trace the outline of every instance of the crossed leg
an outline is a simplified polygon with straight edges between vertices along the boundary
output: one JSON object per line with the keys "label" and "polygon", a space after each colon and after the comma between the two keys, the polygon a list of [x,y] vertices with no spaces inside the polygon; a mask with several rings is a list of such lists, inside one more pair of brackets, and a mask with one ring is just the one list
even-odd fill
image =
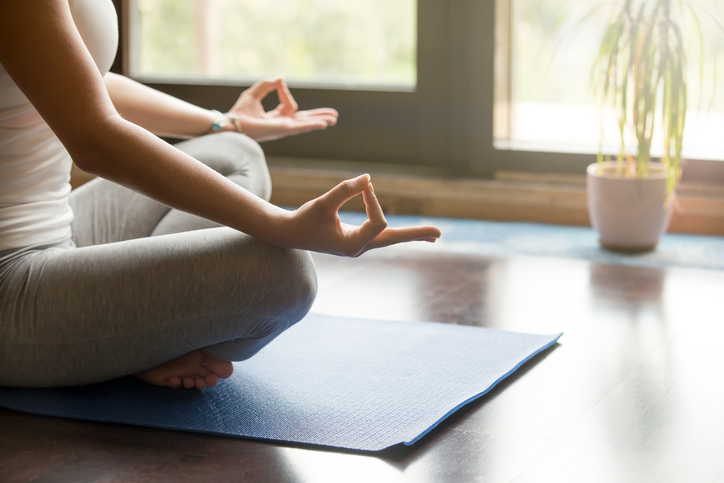
{"label": "crossed leg", "polygon": [[[274,247],[227,228],[204,229],[216,224],[169,208],[119,185],[98,179],[73,192],[70,202],[74,210],[73,239],[77,248],[48,250],[28,258],[17,274],[21,277],[39,273],[34,267],[43,266],[43,279],[29,277],[29,287],[42,293],[42,306],[35,309],[28,327],[49,329],[43,323],[68,328],[64,333],[25,331],[19,338],[31,363],[44,367],[42,374],[18,385],[64,385],[81,384],[131,374],[153,384],[202,389],[231,374],[234,361],[247,359],[307,313],[316,293],[316,275],[308,253]],[[260,146],[244,136],[219,134],[181,143],[177,146],[259,196],[268,199],[272,186]],[[84,367],[69,374],[46,362],[61,359],[78,361]],[[67,308],[52,315],[48,312],[59,305]]]}

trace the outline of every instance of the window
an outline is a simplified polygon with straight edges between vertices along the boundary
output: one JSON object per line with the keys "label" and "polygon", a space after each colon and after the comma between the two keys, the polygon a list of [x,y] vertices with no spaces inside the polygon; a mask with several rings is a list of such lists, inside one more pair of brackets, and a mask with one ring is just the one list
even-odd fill
{"label": "window", "polygon": [[390,90],[414,90],[416,83],[416,0],[349,0],[342,2],[335,0],[135,0],[130,3],[132,17],[130,74],[138,78],[254,81],[261,78],[283,74],[290,84],[322,87],[375,88]]}
{"label": "window", "polygon": [[[497,127],[496,145],[502,148],[596,153],[602,136],[605,151],[616,153],[620,144],[616,114],[610,109],[601,110],[591,85],[591,67],[612,9],[620,7],[618,2],[603,3],[597,0],[514,0],[510,7],[509,66],[507,93],[510,102],[499,105],[498,109],[510,109],[507,115],[497,115],[509,125]],[[724,139],[720,134],[724,129],[724,92],[716,96],[716,72],[724,73],[724,62],[715,55],[723,35],[715,20],[716,0],[697,0],[695,9],[704,35],[703,66],[700,61],[701,52],[694,24],[688,34],[688,79],[699,79],[702,66],[703,82],[689,82],[689,105],[684,143],[684,157],[699,159],[724,159]],[[654,136],[654,146],[662,149]],[[592,11],[593,15],[584,19]]]}

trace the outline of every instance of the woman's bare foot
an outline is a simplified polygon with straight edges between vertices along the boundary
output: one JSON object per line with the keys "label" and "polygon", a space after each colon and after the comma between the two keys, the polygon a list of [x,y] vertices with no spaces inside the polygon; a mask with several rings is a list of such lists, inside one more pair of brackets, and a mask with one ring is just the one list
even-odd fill
{"label": "woman's bare foot", "polygon": [[176,388],[183,387],[189,389],[193,388],[202,389],[215,386],[220,378],[225,379],[231,376],[233,372],[233,366],[231,362],[215,358],[196,350],[148,370],[133,374],[138,378],[151,384]]}

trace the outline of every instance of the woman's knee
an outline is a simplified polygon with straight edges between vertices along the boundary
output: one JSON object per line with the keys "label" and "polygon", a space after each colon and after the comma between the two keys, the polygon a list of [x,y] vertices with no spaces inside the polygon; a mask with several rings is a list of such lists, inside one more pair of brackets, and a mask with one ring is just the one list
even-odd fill
{"label": "woman's knee", "polygon": [[[302,318],[309,310],[315,299],[317,291],[317,279],[315,266],[310,253],[303,250],[277,247],[247,235],[225,229],[213,233],[219,236],[222,257],[214,261],[225,275],[214,280],[233,293],[226,299],[236,301],[248,307],[240,309],[253,311],[260,315],[289,319]],[[228,277],[227,281],[219,280]]]}
{"label": "woman's knee", "polygon": [[271,196],[271,181],[264,153],[261,147],[257,142],[245,135],[233,132],[223,132],[204,136],[176,144],[177,148],[185,152],[256,195],[268,201]]}
{"label": "woman's knee", "polygon": [[309,252],[303,250],[291,249],[284,249],[287,260],[285,271],[285,275],[288,282],[284,284],[286,289],[284,296],[289,301],[284,316],[293,324],[302,319],[310,310],[315,300],[318,288],[316,270],[311,256]]}
{"label": "woman's knee", "polygon": [[259,244],[257,253],[264,261],[265,275],[258,280],[261,293],[254,297],[259,305],[253,311],[256,315],[250,318],[243,317],[235,321],[231,329],[230,337],[226,341],[204,347],[203,352],[221,359],[233,361],[241,361],[249,359],[283,332],[304,318],[310,309],[315,299],[317,291],[317,280],[315,268],[310,253],[300,250],[282,249],[254,241]]}
{"label": "woman's knee", "polygon": [[219,146],[224,146],[224,151],[229,154],[230,160],[233,165],[233,172],[223,174],[233,180],[237,177],[246,178],[254,182],[246,187],[243,180],[238,181],[256,195],[268,201],[271,196],[271,180],[263,149],[256,141],[245,135],[232,132],[225,132],[214,135]]}
{"label": "woman's knee", "polygon": [[214,142],[223,145],[229,145],[233,151],[243,153],[246,157],[248,159],[263,165],[266,166],[265,156],[262,148],[256,141],[246,135],[233,132],[224,132],[213,135]]}

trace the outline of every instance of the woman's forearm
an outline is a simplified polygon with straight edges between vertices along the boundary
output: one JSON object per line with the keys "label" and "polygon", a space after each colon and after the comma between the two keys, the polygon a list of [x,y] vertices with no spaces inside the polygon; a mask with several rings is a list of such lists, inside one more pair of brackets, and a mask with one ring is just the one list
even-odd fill
{"label": "woman's forearm", "polygon": [[71,154],[81,169],[121,184],[153,198],[171,207],[197,215],[244,232],[275,245],[288,246],[289,242],[283,228],[288,222],[289,212],[264,201],[211,169],[141,128],[117,116],[112,116],[88,134],[83,143],[74,143],[71,147]]}
{"label": "woman's forearm", "polygon": [[202,135],[208,132],[216,117],[212,112],[153,89],[123,76],[111,73],[104,75],[104,81],[111,99],[117,111],[127,120],[155,134],[183,138],[189,138]]}

